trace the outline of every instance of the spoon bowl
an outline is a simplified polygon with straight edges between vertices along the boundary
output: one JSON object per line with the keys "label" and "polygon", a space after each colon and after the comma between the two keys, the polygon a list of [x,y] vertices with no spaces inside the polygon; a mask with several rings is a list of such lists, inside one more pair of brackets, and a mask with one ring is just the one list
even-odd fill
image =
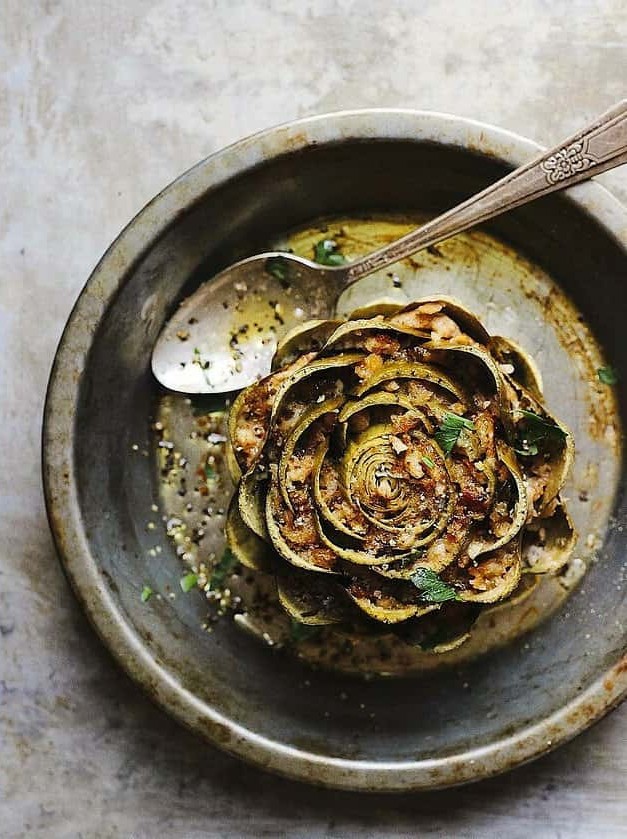
{"label": "spoon bowl", "polygon": [[278,339],[297,324],[311,318],[323,318],[332,315],[335,299],[347,276],[347,267],[323,267],[301,257],[281,252],[266,252],[240,261],[221,272],[182,302],[159,336],[152,355],[152,369],[156,378],[170,390],[192,394],[226,392],[243,388],[269,372]]}

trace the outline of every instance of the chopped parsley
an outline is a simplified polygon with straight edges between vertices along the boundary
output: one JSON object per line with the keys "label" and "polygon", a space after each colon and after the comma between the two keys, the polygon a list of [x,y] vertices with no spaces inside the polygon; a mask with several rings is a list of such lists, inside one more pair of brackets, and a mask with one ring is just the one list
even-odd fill
{"label": "chopped parsley", "polygon": [[436,468],[435,467],[435,463],[430,457],[426,456],[422,456],[421,459],[423,464],[429,468],[430,469]]}
{"label": "chopped parsley", "polygon": [[314,245],[314,260],[320,264],[330,266],[339,266],[345,264],[347,261],[343,254],[339,251],[337,243],[331,239],[323,239]]}
{"label": "chopped parsley", "polygon": [[196,574],[192,572],[187,574],[180,579],[180,586],[183,592],[187,593],[197,585],[198,578]]}
{"label": "chopped parsley", "polygon": [[606,385],[610,385],[611,386],[617,384],[618,380],[618,376],[616,371],[611,366],[606,366],[597,370],[597,375],[600,382]]}
{"label": "chopped parsley", "polygon": [[531,411],[520,409],[516,412],[522,416],[522,421],[517,425],[514,449],[520,456],[534,456],[553,443],[560,443],[566,438],[567,434],[561,427]]}
{"label": "chopped parsley", "polygon": [[444,419],[434,436],[434,438],[446,456],[450,455],[463,429],[473,431],[475,427],[472,421],[451,412],[446,412]]}
{"label": "chopped parsley", "polygon": [[440,579],[440,577],[432,570],[425,567],[421,567],[412,575],[411,579],[413,583],[420,591],[420,598],[426,602],[431,603],[441,603],[458,599],[456,591],[449,585]]}
{"label": "chopped parsley", "polygon": [[154,593],[152,588],[148,585],[144,585],[140,596],[143,603],[147,602],[151,597]]}
{"label": "chopped parsley", "polygon": [[236,557],[228,546],[224,551],[223,555],[213,568],[209,583],[210,589],[215,590],[221,588],[227,577],[231,572],[236,561]]}
{"label": "chopped parsley", "polygon": [[265,263],[265,271],[280,282],[283,288],[288,288],[290,284],[289,282],[290,266],[288,261],[284,258],[280,256],[274,256],[268,258]]}

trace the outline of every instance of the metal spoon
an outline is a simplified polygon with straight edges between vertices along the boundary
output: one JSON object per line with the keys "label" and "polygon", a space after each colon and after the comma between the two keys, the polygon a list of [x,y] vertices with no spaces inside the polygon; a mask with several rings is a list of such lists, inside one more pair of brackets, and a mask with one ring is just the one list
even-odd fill
{"label": "metal spoon", "polygon": [[353,283],[414,253],[518,206],[627,162],[627,100],[623,100],[579,132],[459,205],[399,239],[354,262],[337,266],[320,265],[304,258],[281,252],[262,253],[243,260],[222,271],[186,299],[165,326],[153,350],[152,367],[155,377],[168,389],[192,394],[225,392],[239,389],[268,374],[279,337],[300,322],[313,318],[327,318],[333,316],[338,298]]}

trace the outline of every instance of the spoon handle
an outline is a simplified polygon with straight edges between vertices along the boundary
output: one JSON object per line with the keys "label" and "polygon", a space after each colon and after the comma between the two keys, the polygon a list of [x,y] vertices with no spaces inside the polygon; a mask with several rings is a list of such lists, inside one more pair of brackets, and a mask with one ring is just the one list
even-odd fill
{"label": "spoon handle", "polygon": [[362,277],[396,262],[405,257],[532,200],[569,186],[627,162],[627,99],[619,102],[581,131],[517,169],[479,193],[403,237],[351,264],[346,271],[342,285],[346,288]]}

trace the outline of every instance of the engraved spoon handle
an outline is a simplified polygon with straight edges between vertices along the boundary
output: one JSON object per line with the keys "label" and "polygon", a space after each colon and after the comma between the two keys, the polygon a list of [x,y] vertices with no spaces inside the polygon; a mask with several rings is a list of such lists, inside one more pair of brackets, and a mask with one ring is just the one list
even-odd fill
{"label": "engraved spoon handle", "polygon": [[396,262],[403,258],[534,199],[569,186],[627,162],[627,99],[621,101],[576,134],[517,169],[476,195],[399,239],[371,253],[344,269],[342,287],[346,288],[362,277]]}

